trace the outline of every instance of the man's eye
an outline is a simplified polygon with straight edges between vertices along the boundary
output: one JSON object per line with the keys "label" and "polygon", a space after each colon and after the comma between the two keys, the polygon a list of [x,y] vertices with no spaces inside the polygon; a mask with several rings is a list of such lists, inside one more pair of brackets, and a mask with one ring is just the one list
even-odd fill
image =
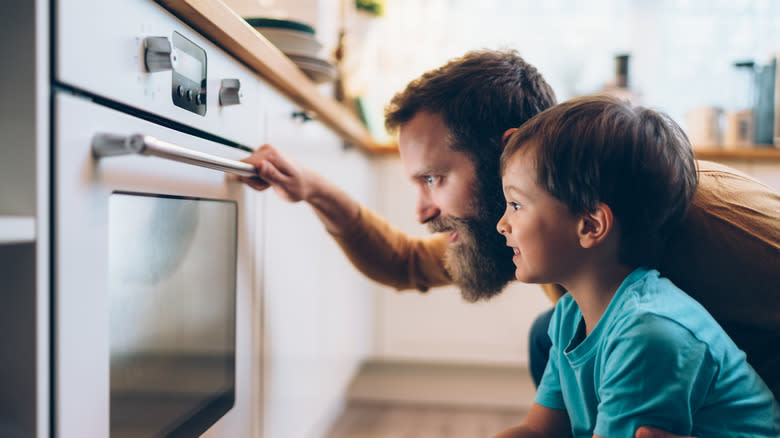
{"label": "man's eye", "polygon": [[438,181],[438,177],[434,176],[425,176],[425,182],[430,185],[434,184]]}

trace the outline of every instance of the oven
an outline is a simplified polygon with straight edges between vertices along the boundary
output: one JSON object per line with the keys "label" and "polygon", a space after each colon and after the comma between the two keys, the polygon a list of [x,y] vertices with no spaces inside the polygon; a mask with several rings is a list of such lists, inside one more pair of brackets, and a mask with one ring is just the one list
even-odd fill
{"label": "oven", "polygon": [[54,244],[53,249],[53,436],[65,438],[220,437],[252,437],[259,430],[257,313],[258,299],[255,259],[257,217],[253,192],[226,176],[230,174],[252,175],[253,168],[239,161],[263,140],[262,84],[253,73],[154,2],[143,0],[65,0],[57,2],[54,22],[53,149]]}

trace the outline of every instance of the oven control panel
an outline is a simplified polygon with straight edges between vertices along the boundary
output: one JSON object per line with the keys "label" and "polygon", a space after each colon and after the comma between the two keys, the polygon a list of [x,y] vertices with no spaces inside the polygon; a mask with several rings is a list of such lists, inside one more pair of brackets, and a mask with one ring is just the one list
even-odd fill
{"label": "oven control panel", "polygon": [[173,32],[171,41],[166,37],[148,37],[144,39],[144,62],[147,72],[154,72],[171,70],[172,79],[171,94],[173,103],[177,106],[202,116],[206,114],[207,92],[207,58],[205,50],[177,32]]}
{"label": "oven control panel", "polygon": [[[257,72],[239,61],[230,53],[205,37],[165,9],[158,1],[142,0],[62,0],[67,6],[52,11],[56,25],[51,39],[54,52],[53,81],[65,90],[94,99],[99,102],[155,120],[164,120],[201,136],[210,136],[251,149],[264,142],[266,135],[263,119],[267,105],[262,96],[271,91]],[[128,20],[94,20],[84,15],[84,10],[90,10],[90,17],[122,16]]]}

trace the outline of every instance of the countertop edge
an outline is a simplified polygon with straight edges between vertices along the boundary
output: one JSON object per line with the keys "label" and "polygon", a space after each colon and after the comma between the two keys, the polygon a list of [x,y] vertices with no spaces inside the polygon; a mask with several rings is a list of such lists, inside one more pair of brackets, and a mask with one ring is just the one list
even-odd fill
{"label": "countertop edge", "polygon": [[383,145],[376,142],[367,129],[356,117],[334,99],[323,95],[314,84],[293,62],[224,3],[218,0],[155,0],[162,6],[210,39],[261,76],[271,85],[305,110],[312,112],[315,117],[341,137],[344,141],[372,154],[384,155],[397,153],[396,145]]}

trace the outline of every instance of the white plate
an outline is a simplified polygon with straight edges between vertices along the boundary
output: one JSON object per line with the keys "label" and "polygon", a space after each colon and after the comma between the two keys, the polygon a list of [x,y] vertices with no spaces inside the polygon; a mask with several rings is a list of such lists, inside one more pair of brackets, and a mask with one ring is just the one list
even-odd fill
{"label": "white plate", "polygon": [[268,39],[268,40],[283,52],[299,53],[304,55],[313,56],[317,54],[322,48],[322,44],[315,39],[312,35],[306,33],[293,30],[262,27],[256,27],[255,29]]}
{"label": "white plate", "polygon": [[324,59],[294,54],[289,54],[288,57],[313,81],[318,84],[332,81],[336,79],[337,75],[337,70],[336,66]]}

